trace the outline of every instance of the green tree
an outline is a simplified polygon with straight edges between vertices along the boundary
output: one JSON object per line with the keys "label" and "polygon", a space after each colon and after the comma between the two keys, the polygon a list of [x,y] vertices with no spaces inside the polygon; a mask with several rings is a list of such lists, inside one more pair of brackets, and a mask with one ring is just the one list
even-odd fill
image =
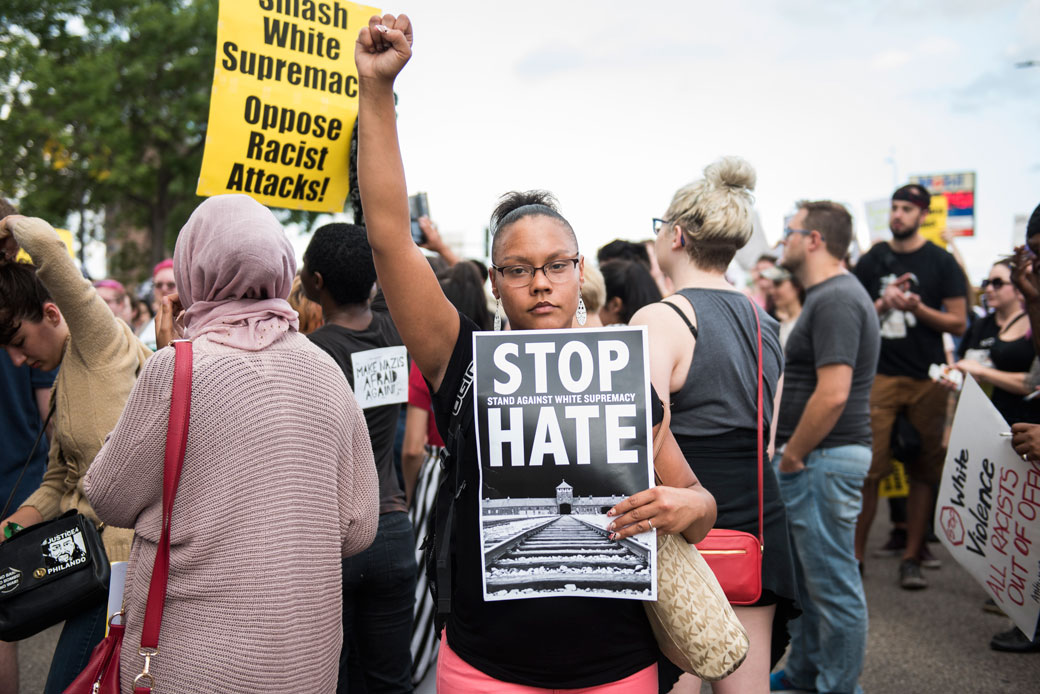
{"label": "green tree", "polygon": [[129,243],[110,262],[117,274],[129,276],[132,268],[144,268],[164,257],[197,201],[195,190],[203,151],[215,56],[217,0],[2,0],[0,10],[0,120],[0,191],[19,199],[23,210],[59,223],[78,217],[81,233],[89,231],[86,221],[102,213],[109,234],[120,228],[147,229],[148,248],[137,250]]}

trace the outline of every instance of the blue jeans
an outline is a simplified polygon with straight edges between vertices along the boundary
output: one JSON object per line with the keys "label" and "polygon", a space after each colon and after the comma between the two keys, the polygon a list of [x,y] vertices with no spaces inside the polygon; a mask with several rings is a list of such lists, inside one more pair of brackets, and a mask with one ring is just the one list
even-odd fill
{"label": "blue jeans", "polygon": [[[864,661],[868,622],[865,596],[854,550],[854,533],[862,502],[862,485],[871,464],[872,450],[859,444],[813,450],[806,459],[804,469],[794,473],[779,473],[779,488],[785,504],[796,557],[795,568],[802,615],[790,623],[791,649],[784,672],[792,685],[827,693],[862,694],[858,681]],[[778,466],[780,458],[777,454],[773,464]]]}
{"label": "blue jeans", "polygon": [[359,554],[343,560],[343,649],[341,654],[338,693],[397,693],[408,694],[412,692],[410,646],[417,570],[413,530],[406,513],[402,511],[382,514],[379,519],[377,534],[371,546]]}
{"label": "blue jeans", "polygon": [[43,694],[61,694],[86,666],[94,648],[104,637],[106,622],[107,600],[102,600],[97,606],[88,609],[66,620],[55,649]]}

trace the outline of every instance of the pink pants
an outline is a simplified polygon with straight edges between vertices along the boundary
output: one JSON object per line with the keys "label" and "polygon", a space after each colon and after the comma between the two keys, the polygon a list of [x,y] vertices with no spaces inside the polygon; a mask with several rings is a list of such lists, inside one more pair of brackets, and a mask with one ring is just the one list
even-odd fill
{"label": "pink pants", "polygon": [[442,629],[436,676],[436,691],[440,694],[656,694],[658,690],[658,676],[656,663],[623,679],[614,682],[592,687],[572,689],[553,689],[528,686],[500,681],[485,674],[462,660],[448,645],[444,631]]}

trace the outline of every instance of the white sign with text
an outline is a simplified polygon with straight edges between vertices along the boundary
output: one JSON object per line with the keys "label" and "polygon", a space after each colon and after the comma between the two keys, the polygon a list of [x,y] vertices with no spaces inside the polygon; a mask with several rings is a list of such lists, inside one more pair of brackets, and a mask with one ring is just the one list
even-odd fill
{"label": "white sign with text", "polygon": [[408,368],[407,352],[405,346],[395,346],[352,353],[351,357],[354,377],[354,391],[356,399],[362,409],[403,403],[407,402],[408,390]]}
{"label": "white sign with text", "polygon": [[1023,632],[1032,637],[1040,614],[1040,464],[1027,462],[1015,453],[1006,434],[1010,427],[974,380],[968,377],[962,391],[955,416],[937,502],[935,524],[942,529],[941,540],[956,560],[976,579]]}

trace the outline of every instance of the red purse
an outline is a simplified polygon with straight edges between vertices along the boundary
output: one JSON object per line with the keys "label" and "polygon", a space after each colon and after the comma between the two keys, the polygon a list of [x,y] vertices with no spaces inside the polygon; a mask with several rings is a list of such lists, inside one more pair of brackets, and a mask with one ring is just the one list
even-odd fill
{"label": "red purse", "polygon": [[762,414],[763,410],[763,379],[761,326],[757,308],[749,296],[756,322],[758,346],[758,370],[757,412],[758,432],[757,440],[758,458],[758,537],[747,532],[725,529],[712,529],[696,547],[714,573],[731,604],[738,605],[752,605],[760,599],[762,590],[762,556],[764,551],[763,512],[763,471],[764,437]]}
{"label": "red purse", "polygon": [[122,618],[122,612],[118,612],[110,618],[108,634],[94,649],[86,667],[65,690],[65,694],[90,694],[94,692],[101,694],[119,694],[120,690],[119,680],[120,662],[120,654],[124,631],[123,623],[115,624],[114,620],[118,617]]}
{"label": "red purse", "polygon": [[[190,411],[192,364],[192,344],[186,340],[174,340],[176,353],[173,386],[165,452],[162,506],[163,520],[162,531],[151,579],[145,613],[140,652],[145,658],[143,670],[134,680],[135,694],[150,694],[155,680],[149,671],[152,659],[158,654],[158,638],[169,572],[170,526],[173,504],[183,464]],[[86,667],[65,690],[63,694],[120,694],[120,656],[125,624],[114,624],[116,617],[122,618],[123,612],[116,612],[109,622],[109,633],[95,648]]]}

